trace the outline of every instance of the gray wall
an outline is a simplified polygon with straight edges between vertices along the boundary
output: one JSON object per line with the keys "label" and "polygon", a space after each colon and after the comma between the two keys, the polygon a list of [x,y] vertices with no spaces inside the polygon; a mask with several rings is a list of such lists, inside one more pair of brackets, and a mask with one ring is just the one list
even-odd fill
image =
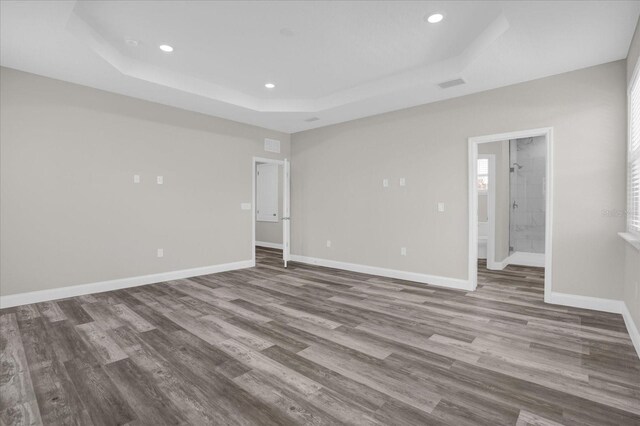
{"label": "gray wall", "polygon": [[487,222],[488,220],[488,208],[487,204],[488,202],[488,198],[487,194],[479,194],[478,197],[478,221],[481,222]]}
{"label": "gray wall", "polygon": [[[2,295],[227,263],[251,259],[251,211],[241,210],[240,203],[252,201],[252,156],[283,158],[289,153],[289,135],[280,133],[3,68],[0,77],[1,234],[0,285]],[[282,155],[276,157],[262,151],[264,137],[282,140]],[[142,183],[134,186],[132,178],[135,173],[142,175]],[[155,185],[155,175],[164,175],[165,185]],[[156,248],[164,248],[164,259],[156,258]]]}
{"label": "gray wall", "polygon": [[628,83],[631,80],[633,72],[640,56],[640,20],[639,18],[634,35],[631,42],[627,58],[627,79]]}
{"label": "gray wall", "polygon": [[[624,288],[624,300],[638,329],[640,330],[640,251],[632,247],[629,243],[621,243],[625,245],[625,265]],[[627,61],[627,78],[630,82],[634,70],[638,64],[638,59],[640,55],[640,26],[637,26],[631,45]],[[621,231],[626,230],[622,226]]]}
{"label": "gray wall", "polygon": [[278,212],[279,222],[268,222],[256,221],[256,233],[255,238],[257,242],[265,242],[269,243],[282,244],[283,231],[281,218],[283,213],[282,207],[283,203],[283,195],[282,191],[283,183],[283,167],[279,165],[278,170]]}
{"label": "gray wall", "polygon": [[500,142],[483,143],[478,145],[478,154],[493,154],[495,157],[495,186],[496,190],[495,199],[496,206],[495,211],[495,247],[494,261],[500,262],[506,259],[509,255],[509,228],[510,224],[509,217],[510,201],[509,170],[509,141],[498,141]]}
{"label": "gray wall", "polygon": [[[467,279],[468,228],[468,137],[553,126],[555,142],[554,156],[553,291],[621,300],[623,292],[624,247],[616,233],[624,228],[624,218],[604,216],[601,210],[625,207],[626,95],[626,64],[623,60],[521,84],[299,133],[292,135],[292,253],[301,255],[462,279]],[[436,206],[438,201],[446,202],[446,211],[438,214]],[[391,187],[382,188],[382,178],[391,178]],[[406,177],[408,187],[398,187],[399,177]],[[400,256],[401,246],[408,247],[408,256]],[[332,248],[326,248],[326,239],[332,239]]]}

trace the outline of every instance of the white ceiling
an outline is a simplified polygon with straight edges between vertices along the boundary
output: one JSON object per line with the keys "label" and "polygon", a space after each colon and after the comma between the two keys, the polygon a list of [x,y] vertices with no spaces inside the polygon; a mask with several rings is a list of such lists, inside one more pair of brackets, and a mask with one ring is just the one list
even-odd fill
{"label": "white ceiling", "polygon": [[[167,1],[4,1],[0,2],[0,57],[1,65],[96,88],[291,133],[384,112],[482,91],[625,58],[640,11],[640,1],[585,1],[581,2],[539,1],[496,2],[392,1],[245,2]],[[436,84],[461,77],[468,83],[443,90]],[[444,14],[444,21],[429,25],[424,17],[436,12]],[[169,55],[158,50],[159,44],[170,44],[176,49]],[[264,88],[266,82],[276,83],[276,89]],[[137,47],[125,43],[127,39],[137,40]]]}

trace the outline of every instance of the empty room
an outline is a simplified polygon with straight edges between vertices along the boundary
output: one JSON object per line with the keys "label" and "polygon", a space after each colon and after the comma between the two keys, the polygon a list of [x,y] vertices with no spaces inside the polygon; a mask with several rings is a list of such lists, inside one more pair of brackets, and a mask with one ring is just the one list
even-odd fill
{"label": "empty room", "polygon": [[640,425],[640,1],[406,1],[0,0],[0,425],[341,425],[564,426]]}

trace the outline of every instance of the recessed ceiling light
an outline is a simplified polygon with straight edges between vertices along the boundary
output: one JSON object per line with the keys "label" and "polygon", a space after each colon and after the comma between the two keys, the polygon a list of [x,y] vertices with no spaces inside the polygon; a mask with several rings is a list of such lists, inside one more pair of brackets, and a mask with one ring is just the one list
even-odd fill
{"label": "recessed ceiling light", "polygon": [[173,52],[173,50],[174,50],[172,46],[164,44],[163,44],[159,46],[160,50],[167,53]]}
{"label": "recessed ceiling light", "polygon": [[271,83],[266,83],[265,86],[266,88],[271,89],[275,88],[275,84]]}
{"label": "recessed ceiling light", "polygon": [[434,14],[432,14],[428,16],[427,21],[430,23],[437,23],[443,20],[443,15],[438,13]]}

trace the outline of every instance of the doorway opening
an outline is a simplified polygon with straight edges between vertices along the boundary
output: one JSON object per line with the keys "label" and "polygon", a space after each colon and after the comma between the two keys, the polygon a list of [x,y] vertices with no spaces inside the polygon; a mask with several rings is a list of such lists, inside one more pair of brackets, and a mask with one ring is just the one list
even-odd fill
{"label": "doorway opening", "polygon": [[469,279],[474,290],[477,286],[479,266],[483,273],[517,268],[544,268],[544,300],[548,302],[551,294],[552,212],[552,128],[545,128],[469,138]]}
{"label": "doorway opening", "polygon": [[288,160],[277,160],[253,157],[253,179],[252,258],[255,263],[274,266],[279,265],[286,267],[290,257],[290,169]]}

